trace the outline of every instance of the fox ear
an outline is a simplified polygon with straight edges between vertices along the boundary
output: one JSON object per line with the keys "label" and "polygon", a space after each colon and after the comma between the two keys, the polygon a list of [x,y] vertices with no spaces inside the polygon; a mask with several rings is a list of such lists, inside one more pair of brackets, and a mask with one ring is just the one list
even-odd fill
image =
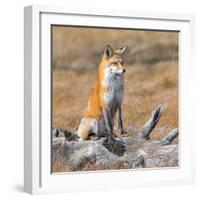
{"label": "fox ear", "polygon": [[113,54],[113,50],[111,46],[110,45],[106,45],[106,47],[104,49],[104,56],[106,59],[110,58]]}
{"label": "fox ear", "polygon": [[120,54],[124,54],[125,52],[128,48],[128,46],[125,46],[119,49],[120,50]]}

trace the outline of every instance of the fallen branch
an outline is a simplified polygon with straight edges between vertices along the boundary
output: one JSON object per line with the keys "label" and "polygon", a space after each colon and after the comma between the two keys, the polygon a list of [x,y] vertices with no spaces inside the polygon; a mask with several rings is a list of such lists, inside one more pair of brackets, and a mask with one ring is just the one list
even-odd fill
{"label": "fallen branch", "polygon": [[177,128],[174,129],[163,139],[161,145],[162,143],[162,146],[168,145],[172,143],[173,140],[177,137],[179,133],[179,129]]}
{"label": "fallen branch", "polygon": [[163,103],[162,103],[152,112],[150,117],[146,124],[144,126],[139,134],[142,139],[150,139],[150,134],[157,124],[161,116],[163,109]]}
{"label": "fallen branch", "polygon": [[133,160],[132,168],[136,168],[143,167],[144,166],[144,162],[146,154],[143,150],[139,150],[136,154],[134,161]]}

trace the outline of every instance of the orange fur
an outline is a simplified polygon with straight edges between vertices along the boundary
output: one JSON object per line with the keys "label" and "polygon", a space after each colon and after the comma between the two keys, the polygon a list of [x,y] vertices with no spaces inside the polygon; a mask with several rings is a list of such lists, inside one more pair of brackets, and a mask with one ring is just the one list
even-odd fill
{"label": "orange fur", "polygon": [[104,79],[104,73],[106,64],[106,60],[104,59],[103,58],[100,64],[98,69],[98,73],[96,83],[89,98],[88,103],[86,110],[84,114],[84,117],[92,117],[98,119],[101,115],[101,109],[104,107],[106,107],[106,103],[103,97],[106,91],[106,87],[103,87],[101,83]]}

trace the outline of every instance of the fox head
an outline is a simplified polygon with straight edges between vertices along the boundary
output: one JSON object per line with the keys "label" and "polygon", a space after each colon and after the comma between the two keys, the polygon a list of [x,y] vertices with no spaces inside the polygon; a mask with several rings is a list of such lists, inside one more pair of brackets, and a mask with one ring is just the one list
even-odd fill
{"label": "fox head", "polygon": [[104,49],[103,58],[102,58],[104,63],[105,69],[108,72],[113,74],[114,75],[119,76],[125,73],[126,69],[124,67],[123,56],[128,47],[126,46],[119,49],[115,50],[109,45],[105,45],[107,46]]}

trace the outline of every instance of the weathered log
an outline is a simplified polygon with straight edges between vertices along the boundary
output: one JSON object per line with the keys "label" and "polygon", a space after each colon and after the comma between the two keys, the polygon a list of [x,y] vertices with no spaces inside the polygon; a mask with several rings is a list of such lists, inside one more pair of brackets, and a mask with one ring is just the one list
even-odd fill
{"label": "weathered log", "polygon": [[[109,151],[108,149],[103,146],[104,139],[102,139],[95,141],[90,140],[86,141],[81,140],[77,141],[66,141],[64,137],[56,138],[53,142],[52,149],[52,153],[53,171],[76,171],[82,170],[121,169],[147,168],[168,167],[174,167],[178,166],[178,145],[176,144],[163,146],[161,141],[144,140],[139,137],[135,136],[129,136],[131,137],[122,138],[126,146],[126,153],[122,156],[118,156]],[[57,162],[61,163],[64,168],[60,169],[55,169],[53,164]]]}
{"label": "weathered log", "polygon": [[[69,131],[61,129],[54,129],[52,135],[53,133],[52,150],[52,168],[54,172],[67,171],[107,170],[114,169],[130,169],[141,168],[174,167],[178,166],[178,144],[170,144],[178,135],[178,129],[173,129],[162,141],[154,140],[147,140],[150,134],[160,118],[163,108],[163,104],[160,104],[152,113],[148,121],[139,133],[132,136],[116,138],[113,137],[109,138],[102,138],[98,140],[89,140],[85,141],[81,140],[74,140],[73,135]],[[126,147],[126,151],[124,150],[124,146]],[[62,135],[62,138],[57,136]]]}
{"label": "weathered log", "polygon": [[116,137],[108,136],[110,137],[106,137],[103,141],[103,143],[104,147],[105,147],[111,152],[119,156],[123,156],[123,154],[124,154],[126,150],[125,146],[124,141],[119,138],[114,138]]}

